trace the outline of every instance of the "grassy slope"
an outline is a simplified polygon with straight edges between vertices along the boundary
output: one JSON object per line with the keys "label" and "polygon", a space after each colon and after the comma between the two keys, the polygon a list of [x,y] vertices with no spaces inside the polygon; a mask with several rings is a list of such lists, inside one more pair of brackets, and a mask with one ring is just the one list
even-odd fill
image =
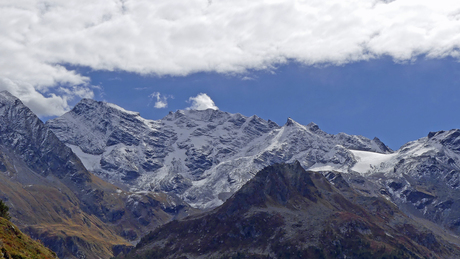
{"label": "grassy slope", "polygon": [[[17,223],[19,228],[35,238],[41,239],[43,243],[54,250],[72,257],[71,247],[77,246],[88,255],[92,254],[96,258],[110,258],[112,255],[112,247],[119,245],[130,246],[128,242],[116,234],[114,230],[94,215],[89,214],[80,209],[78,197],[64,185],[58,181],[54,182],[55,186],[47,186],[40,183],[32,185],[23,185],[14,181],[15,176],[6,177],[0,173],[0,195],[8,198],[10,206],[10,212],[13,222]],[[66,252],[62,247],[57,246],[63,243],[67,250]]]}
{"label": "grassy slope", "polygon": [[42,259],[57,258],[55,253],[50,250],[51,249],[46,248],[40,243],[32,239],[28,236],[24,234],[19,230],[17,226],[5,219],[0,217],[0,258],[31,258]]}
{"label": "grassy slope", "polygon": [[[145,194],[130,205],[127,204],[127,198],[130,193],[118,191],[116,187],[103,181],[91,174],[91,181],[85,189],[79,190],[72,190],[59,179],[53,176],[44,178],[34,173],[11,155],[8,159],[3,159],[7,170],[0,173],[0,197],[8,203],[13,222],[22,230],[36,239],[40,239],[42,243],[60,255],[70,258],[78,258],[77,252],[83,252],[87,258],[111,258],[114,254],[113,248],[122,249],[131,245],[126,239],[131,241],[144,235],[157,226],[169,221],[173,216],[162,210],[163,204],[174,203],[174,201],[169,201],[170,197],[164,194]],[[92,207],[82,208],[82,199],[76,195],[80,195],[88,200]],[[119,217],[112,212],[120,212]],[[0,152],[0,156],[8,155]]]}

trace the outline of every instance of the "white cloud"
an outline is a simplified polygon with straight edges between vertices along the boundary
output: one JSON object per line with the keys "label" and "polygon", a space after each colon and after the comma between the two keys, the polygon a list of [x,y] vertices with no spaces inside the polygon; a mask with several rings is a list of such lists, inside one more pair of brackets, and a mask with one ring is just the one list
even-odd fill
{"label": "white cloud", "polygon": [[58,88],[59,96],[53,93],[47,94],[47,97],[36,89],[30,84],[26,82],[16,81],[16,82],[4,77],[0,77],[0,91],[6,90],[15,96],[20,97],[24,104],[34,111],[38,116],[52,116],[61,114],[67,111],[69,107],[67,102],[75,97],[86,98],[93,98],[93,93],[89,88],[76,86],[67,88]]}
{"label": "white cloud", "polygon": [[158,92],[155,92],[150,95],[150,98],[155,99],[156,99],[154,107],[157,108],[166,108],[168,104],[167,101],[167,99],[172,98],[172,99],[175,98],[171,95],[166,95],[160,96],[162,95]]}
{"label": "white cloud", "polygon": [[188,101],[189,102],[193,103],[192,104],[191,106],[186,109],[188,110],[202,110],[211,109],[218,110],[218,108],[215,104],[213,100],[206,94],[205,93],[201,93],[194,97],[190,97]]}
{"label": "white cloud", "polygon": [[[46,0],[3,0],[0,6],[0,77],[29,90],[25,95],[22,90],[16,91],[23,100],[33,95],[41,95],[41,110],[48,114],[59,114],[67,109],[67,93],[57,91],[63,87],[71,91],[83,88],[89,83],[89,79],[58,64],[68,64],[108,70],[120,70],[145,74],[168,75],[184,75],[200,71],[214,71],[222,73],[237,73],[252,69],[267,69],[274,65],[292,60],[305,64],[341,64],[388,55],[399,61],[410,60],[422,54],[429,58],[460,57],[460,0],[432,0],[354,0],[350,1],[334,0],[323,1],[317,0],[222,0],[218,1],[196,0],[170,0],[166,1],[150,0]],[[54,100],[60,100],[58,106]]]}

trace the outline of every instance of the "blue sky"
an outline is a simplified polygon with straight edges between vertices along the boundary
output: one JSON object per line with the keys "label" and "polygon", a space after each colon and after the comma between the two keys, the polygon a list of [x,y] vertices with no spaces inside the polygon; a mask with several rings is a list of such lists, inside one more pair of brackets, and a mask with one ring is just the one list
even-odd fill
{"label": "blue sky", "polygon": [[344,132],[379,138],[394,149],[407,142],[427,135],[429,131],[446,130],[460,127],[456,114],[459,92],[460,24],[460,1],[454,0],[327,0],[170,0],[166,1],[136,0],[32,0],[27,1],[5,0],[0,3],[0,90],[9,90],[43,119],[61,115],[72,108],[82,98],[92,98],[117,104],[129,110],[139,111],[145,118],[158,119],[172,111],[193,106],[198,109],[211,106],[212,100],[220,110],[250,116],[254,114],[282,125],[289,116],[303,125],[313,121],[328,133]]}
{"label": "blue sky", "polygon": [[[83,75],[90,77],[92,83],[101,86],[101,90],[96,90],[95,99],[115,103],[129,110],[139,111],[143,117],[150,119],[160,119],[170,111],[188,108],[191,104],[188,99],[201,93],[206,93],[222,111],[250,116],[255,114],[264,119],[270,119],[281,125],[290,117],[302,124],[317,123],[325,132],[334,133],[342,132],[361,135],[371,138],[377,136],[394,150],[407,142],[427,135],[429,131],[447,130],[460,127],[458,112],[460,101],[460,63],[452,58],[438,59],[427,59],[422,57],[413,62],[395,63],[390,57],[368,61],[364,61],[338,66],[325,66],[321,67],[307,66],[293,62],[268,71],[251,71],[243,75],[229,75],[214,73],[197,73],[187,76],[142,76],[133,73],[92,71],[84,68],[79,69]],[[157,99],[149,96],[157,91],[162,96],[174,96],[167,99],[167,108],[154,108]]]}

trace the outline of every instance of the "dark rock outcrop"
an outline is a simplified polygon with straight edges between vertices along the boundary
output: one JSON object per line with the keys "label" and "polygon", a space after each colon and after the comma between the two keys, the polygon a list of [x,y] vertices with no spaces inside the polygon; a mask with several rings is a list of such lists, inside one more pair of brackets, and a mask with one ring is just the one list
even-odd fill
{"label": "dark rock outcrop", "polygon": [[263,169],[222,205],[214,210],[205,214],[171,222],[155,230],[143,238],[139,244],[125,258],[192,258],[196,257],[245,258],[429,258],[442,258],[460,256],[460,248],[407,217],[395,206],[382,198],[363,196],[350,187],[339,173],[330,172],[328,176],[332,184],[321,174],[304,170],[297,161],[292,164],[277,164]]}

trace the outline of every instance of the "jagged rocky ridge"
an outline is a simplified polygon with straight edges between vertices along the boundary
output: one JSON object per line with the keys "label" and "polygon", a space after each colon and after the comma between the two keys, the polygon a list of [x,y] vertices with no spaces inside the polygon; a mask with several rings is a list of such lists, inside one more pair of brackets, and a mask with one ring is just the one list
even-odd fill
{"label": "jagged rocky ridge", "polygon": [[455,129],[448,131],[430,132],[426,137],[407,143],[394,153],[384,155],[366,152],[352,151],[360,161],[344,175],[353,186],[364,193],[379,194],[386,196],[398,205],[404,211],[417,217],[426,218],[460,235],[460,130]]}
{"label": "jagged rocky ridge", "polygon": [[18,99],[5,91],[0,93],[0,199],[4,200],[9,207],[12,220],[23,231],[42,242],[56,252],[60,258],[108,258],[129,248],[135,240],[157,226],[193,210],[179,198],[161,193],[132,193],[124,191],[111,184],[106,183],[86,170],[78,157]]}
{"label": "jagged rocky ridge", "polygon": [[65,143],[75,152],[90,171],[113,183],[124,185],[134,190],[154,190],[177,194],[195,207],[208,208],[218,206],[263,168],[274,163],[299,161],[306,169],[321,164],[331,164],[346,168],[351,167],[356,161],[349,149],[388,153],[393,152],[377,138],[371,140],[361,136],[355,136],[342,133],[335,135],[325,133],[314,123],[304,126],[290,119],[282,127],[271,121],[266,121],[256,116],[247,117],[240,114],[233,114],[211,109],[202,111],[190,110],[172,112],[162,119],[156,121],[143,119],[138,113],[127,111],[113,104],[84,99],[69,112],[60,117],[47,122],[47,126]]}
{"label": "jagged rocky ridge", "polygon": [[221,206],[208,213],[172,222],[158,228],[146,236],[126,258],[458,258],[460,254],[460,247],[445,240],[451,236],[441,236],[421,225],[405,215],[393,204],[381,197],[364,196],[349,186],[339,173],[329,173],[330,183],[322,174],[311,171],[305,171],[299,163],[289,164],[277,164],[263,169]]}

